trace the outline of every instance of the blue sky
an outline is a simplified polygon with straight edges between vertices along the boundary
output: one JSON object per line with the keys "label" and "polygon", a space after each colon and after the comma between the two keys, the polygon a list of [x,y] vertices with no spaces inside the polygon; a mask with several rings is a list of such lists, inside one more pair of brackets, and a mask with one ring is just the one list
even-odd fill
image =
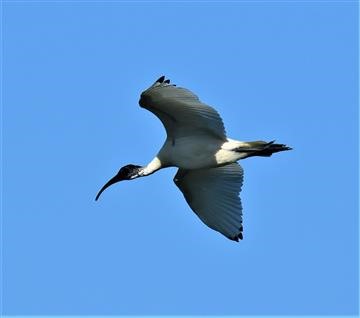
{"label": "blue sky", "polygon": [[[114,315],[139,314],[334,315],[356,314],[358,308],[358,89],[357,2],[350,2],[172,2],[8,2],[3,3],[3,204],[2,208],[3,252],[3,313],[9,315]],[[222,115],[229,137],[244,140],[276,140],[294,147],[292,152],[276,154],[270,158],[251,158],[241,162],[246,174],[241,195],[244,209],[244,240],[239,243],[230,241],[203,225],[193,213],[172,181],[176,168],[165,169],[149,177],[119,184],[107,190],[98,202],[94,201],[97,190],[122,166],[129,163],[145,164],[151,160],[163,143],[165,132],[157,118],[138,106],[139,94],[161,75],[165,75],[179,86],[187,87],[199,95],[201,100],[215,107]]]}

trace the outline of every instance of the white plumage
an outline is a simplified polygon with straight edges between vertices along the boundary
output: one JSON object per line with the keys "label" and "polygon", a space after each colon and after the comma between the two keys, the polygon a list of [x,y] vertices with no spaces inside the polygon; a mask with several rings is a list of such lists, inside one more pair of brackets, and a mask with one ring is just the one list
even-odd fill
{"label": "white plumage", "polygon": [[200,101],[198,97],[189,90],[171,85],[169,80],[162,76],[149,88],[142,93],[139,104],[156,115],[162,121],[167,133],[167,137],[163,146],[155,158],[146,166],[129,165],[122,167],[116,175],[104,185],[97,195],[96,200],[107,187],[119,181],[130,180],[140,177],[149,175],[162,168],[173,166],[180,167],[174,178],[174,182],[182,192],[187,202],[192,209],[205,224],[229,238],[236,241],[243,238],[242,213],[242,207],[239,195],[243,180],[243,170],[237,161],[252,156],[271,156],[272,153],[292,149],[284,145],[261,141],[243,142],[227,138],[223,122],[216,110]]}

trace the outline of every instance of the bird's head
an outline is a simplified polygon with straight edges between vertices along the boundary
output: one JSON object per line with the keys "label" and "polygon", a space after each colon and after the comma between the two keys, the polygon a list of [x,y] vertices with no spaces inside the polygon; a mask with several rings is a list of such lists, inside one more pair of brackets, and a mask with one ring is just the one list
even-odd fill
{"label": "bird's head", "polygon": [[130,165],[123,166],[114,177],[109,180],[100,190],[97,195],[95,199],[97,201],[100,196],[105,189],[114,184],[120,181],[127,180],[131,180],[136,178],[140,176],[139,172],[142,170],[142,166],[135,165],[131,164],[128,164]]}

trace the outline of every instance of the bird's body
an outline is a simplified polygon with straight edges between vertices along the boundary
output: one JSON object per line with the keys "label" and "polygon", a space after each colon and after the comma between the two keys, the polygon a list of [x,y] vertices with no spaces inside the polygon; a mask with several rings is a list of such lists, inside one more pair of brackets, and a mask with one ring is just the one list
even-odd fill
{"label": "bird's body", "polygon": [[155,161],[150,163],[146,168],[148,172],[159,166],[153,164],[156,162],[161,162],[160,168],[172,166],[190,170],[209,168],[213,168],[235,162],[245,157],[247,154],[234,150],[242,147],[246,147],[247,143],[229,139],[225,141],[218,141],[208,136],[200,136],[195,138],[187,137],[183,137],[178,139],[174,142],[168,139],[166,141],[155,158]]}
{"label": "bird's body", "polygon": [[122,180],[130,180],[149,175],[163,168],[174,166],[180,168],[173,180],[183,193],[186,200],[193,210],[205,224],[223,234],[230,239],[237,241],[242,238],[242,209],[239,195],[243,178],[243,171],[237,161],[252,156],[271,156],[272,153],[292,149],[284,145],[261,141],[244,142],[231,139],[226,136],[224,125],[218,113],[211,107],[201,102],[196,95],[186,89],[176,87],[162,76],[151,87],[143,92],[139,102],[140,106],[152,112],[162,121],[167,133],[167,137],[161,149],[153,160],[145,166],[128,165],[120,169],[117,175],[106,184],[97,195],[96,200],[105,189],[112,184]]}

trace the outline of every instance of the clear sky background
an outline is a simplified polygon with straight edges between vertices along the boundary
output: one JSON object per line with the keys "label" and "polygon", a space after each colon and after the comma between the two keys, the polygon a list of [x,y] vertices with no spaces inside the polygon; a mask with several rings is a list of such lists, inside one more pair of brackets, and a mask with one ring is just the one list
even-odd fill
{"label": "clear sky background", "polygon": [[[238,314],[292,314],[356,314],[358,298],[358,196],[357,5],[356,1],[278,2],[193,2],[189,3],[129,2],[8,2],[3,3],[3,225],[3,314],[97,315],[104,314]],[[93,200],[100,187],[126,163],[145,164],[151,160],[163,143],[165,132],[159,120],[138,105],[139,93],[164,74],[178,85],[191,89],[205,102],[215,107],[223,117],[229,137],[244,140],[273,140],[293,146],[294,151],[276,154],[270,158],[251,158],[241,162],[246,173],[241,196],[244,209],[244,240],[236,244],[202,224],[190,209],[172,180],[176,168],[165,169],[149,177],[118,184],[105,191],[98,203]]]}

